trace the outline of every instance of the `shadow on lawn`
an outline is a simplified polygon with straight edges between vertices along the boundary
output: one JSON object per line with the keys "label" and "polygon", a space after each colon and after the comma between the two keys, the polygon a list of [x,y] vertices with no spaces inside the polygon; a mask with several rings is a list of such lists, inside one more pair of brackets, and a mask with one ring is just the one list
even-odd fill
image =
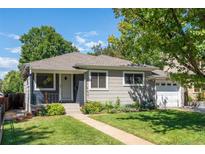
{"label": "shadow on lawn", "polygon": [[[52,133],[54,133],[54,131],[49,131],[48,129],[50,128],[37,126],[31,126],[33,127],[28,127],[24,129],[22,128],[15,128],[14,130],[14,134],[10,129],[10,127],[7,127],[7,129],[4,129],[3,140],[3,145],[13,145],[28,144],[32,142],[36,142],[34,141],[37,140],[48,138],[48,135]],[[41,144],[40,142],[39,144]]]}
{"label": "shadow on lawn", "polygon": [[152,128],[154,132],[159,133],[165,134],[169,131],[176,130],[184,129],[188,130],[199,131],[204,130],[205,126],[205,115],[204,115],[200,113],[187,112],[183,112],[171,110],[161,110],[163,111],[153,112],[145,112],[133,115],[130,115],[126,117],[117,118],[117,119],[122,120],[139,120],[144,122],[148,122],[150,127]]}

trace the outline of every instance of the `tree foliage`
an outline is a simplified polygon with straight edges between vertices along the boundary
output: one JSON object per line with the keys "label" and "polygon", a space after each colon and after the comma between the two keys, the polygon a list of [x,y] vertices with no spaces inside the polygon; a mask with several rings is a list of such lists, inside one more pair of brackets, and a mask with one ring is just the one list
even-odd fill
{"label": "tree foliage", "polygon": [[3,81],[2,87],[2,91],[5,93],[16,93],[23,92],[23,80],[21,79],[21,75],[19,71],[10,71],[9,73],[8,71],[8,75],[7,73]]}
{"label": "tree foliage", "polygon": [[71,42],[65,40],[60,34],[56,32],[54,28],[49,26],[42,26],[40,27],[35,27],[30,29],[28,33],[21,36],[20,40],[23,45],[21,47],[21,54],[19,62],[21,66],[21,64],[37,60],[39,60],[52,57],[54,56],[61,55],[66,53],[75,52],[79,50],[77,48],[73,46]]}
{"label": "tree foliage", "polygon": [[3,82],[0,78],[0,93],[2,90],[2,86]]}
{"label": "tree foliage", "polygon": [[114,57],[119,57],[119,58],[123,56],[117,51],[119,51],[114,45],[110,45],[110,43],[108,46],[104,47],[103,48],[101,44],[99,44],[92,47],[93,52],[89,52],[88,54],[97,56],[100,55],[106,55]]}
{"label": "tree foliage", "polygon": [[119,38],[112,36],[109,38],[109,42],[123,51],[122,55],[123,55],[134,62],[138,62],[150,64],[158,66],[168,65],[172,68],[176,69],[178,73],[173,74],[173,78],[186,85],[196,84],[199,86],[204,83],[205,73],[204,69],[205,51],[205,9],[176,9],[169,8],[165,9],[114,9],[114,11],[116,18],[120,18],[121,20],[119,24],[119,31],[121,32],[121,36]]}

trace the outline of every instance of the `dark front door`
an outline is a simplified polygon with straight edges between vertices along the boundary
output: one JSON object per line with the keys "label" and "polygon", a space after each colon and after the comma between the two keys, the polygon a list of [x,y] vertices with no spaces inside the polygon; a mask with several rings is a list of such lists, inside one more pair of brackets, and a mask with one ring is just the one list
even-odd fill
{"label": "dark front door", "polygon": [[75,74],[74,77],[74,100],[75,102],[80,104],[81,106],[84,102],[84,75],[82,74]]}

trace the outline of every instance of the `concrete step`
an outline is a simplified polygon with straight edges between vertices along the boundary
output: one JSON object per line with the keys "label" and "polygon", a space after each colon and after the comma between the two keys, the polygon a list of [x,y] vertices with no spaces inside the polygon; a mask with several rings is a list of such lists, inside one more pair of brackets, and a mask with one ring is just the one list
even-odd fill
{"label": "concrete step", "polygon": [[63,103],[62,105],[64,106],[66,113],[66,114],[73,113],[71,114],[76,113],[81,113],[79,104],[77,103]]}

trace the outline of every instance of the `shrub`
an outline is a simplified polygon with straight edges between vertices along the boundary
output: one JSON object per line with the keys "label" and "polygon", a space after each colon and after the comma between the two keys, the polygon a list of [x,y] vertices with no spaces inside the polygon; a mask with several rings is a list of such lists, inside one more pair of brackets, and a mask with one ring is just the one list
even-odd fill
{"label": "shrub", "polygon": [[85,104],[81,109],[82,112],[86,114],[92,114],[101,112],[103,110],[103,106],[100,102],[94,101],[96,102],[92,101],[90,101],[86,103]]}
{"label": "shrub", "polygon": [[41,106],[37,111],[37,116],[44,116],[48,115],[47,108],[45,106]]}
{"label": "shrub", "polygon": [[130,108],[139,109],[140,107],[140,103],[137,101],[136,101],[132,104],[126,106],[129,106]]}
{"label": "shrub", "polygon": [[129,105],[125,105],[127,106],[121,107],[121,112],[137,112],[139,110],[137,109],[129,106]]}
{"label": "shrub", "polygon": [[111,101],[109,101],[105,103],[105,109],[107,113],[111,113],[111,110],[115,108],[114,107]]}
{"label": "shrub", "polygon": [[149,100],[151,101],[145,101],[140,104],[140,109],[145,110],[149,110],[156,109],[156,105],[153,101]]}
{"label": "shrub", "polygon": [[117,97],[114,107],[116,110],[120,109],[120,103],[121,105],[120,100],[120,99],[121,98]]}
{"label": "shrub", "polygon": [[47,105],[46,110],[47,110],[47,114],[50,116],[57,115],[61,115],[65,114],[65,110],[62,104],[58,103],[54,103]]}
{"label": "shrub", "polygon": [[109,113],[112,113],[113,114],[118,112],[118,110],[114,108],[112,109],[111,109]]}

